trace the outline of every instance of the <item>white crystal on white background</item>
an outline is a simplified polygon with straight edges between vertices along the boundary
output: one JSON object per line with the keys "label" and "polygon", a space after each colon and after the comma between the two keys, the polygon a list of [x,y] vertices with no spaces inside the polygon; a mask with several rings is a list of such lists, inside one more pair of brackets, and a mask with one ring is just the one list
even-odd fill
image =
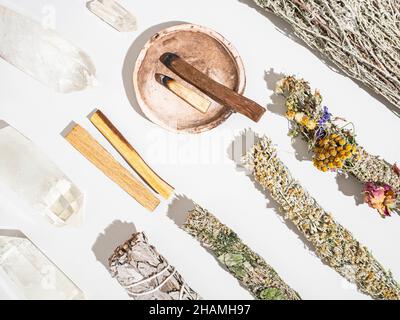
{"label": "white crystal on white background", "polygon": [[101,19],[113,27],[117,30],[121,32],[126,32],[135,31],[137,28],[137,22],[135,17],[127,10],[116,1],[112,0],[88,0],[86,3],[87,8]]}
{"label": "white crystal on white background", "polygon": [[79,190],[51,160],[32,142],[12,127],[0,121],[0,186],[4,194],[13,194],[17,200],[30,210],[38,211],[49,219],[54,225],[63,225],[70,222],[73,216],[79,213],[83,204],[83,195]]}
{"label": "white crystal on white background", "polygon": [[84,299],[84,295],[82,291],[23,234],[18,231],[0,230],[0,287],[6,294],[7,298],[14,299],[39,300],[73,300]]}
{"label": "white crystal on white background", "polygon": [[5,7],[0,5],[0,56],[11,64],[48,86],[59,92],[65,93],[82,90],[92,85],[95,80],[95,68],[90,58],[81,50],[59,36],[55,31],[43,28],[42,25],[23,15],[17,13]]}

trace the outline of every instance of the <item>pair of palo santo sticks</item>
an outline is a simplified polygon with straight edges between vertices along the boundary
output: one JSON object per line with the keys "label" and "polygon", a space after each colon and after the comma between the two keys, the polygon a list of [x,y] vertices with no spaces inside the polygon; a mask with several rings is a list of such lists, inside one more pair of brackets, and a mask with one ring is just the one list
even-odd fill
{"label": "pair of palo santo sticks", "polygon": [[[212,79],[205,74],[194,67],[176,54],[172,53],[165,53],[160,57],[160,61],[170,70],[215,101],[236,111],[256,122],[258,122],[267,110],[255,102],[239,94],[233,90],[223,85]],[[168,76],[156,74],[156,79],[167,88],[199,111],[205,113],[211,105],[211,102],[190,89],[184,86]]]}
{"label": "pair of palo santo sticks", "polygon": [[[144,184],[137,179],[124,167],[82,127],[77,124],[64,136],[66,140],[86,158],[107,176],[124,190],[144,207],[153,212],[161,202]],[[171,186],[162,179],[150,168],[139,154],[100,110],[98,110],[90,116],[90,120],[94,125],[144,181],[156,192],[161,196],[166,199],[170,197],[174,190]]]}

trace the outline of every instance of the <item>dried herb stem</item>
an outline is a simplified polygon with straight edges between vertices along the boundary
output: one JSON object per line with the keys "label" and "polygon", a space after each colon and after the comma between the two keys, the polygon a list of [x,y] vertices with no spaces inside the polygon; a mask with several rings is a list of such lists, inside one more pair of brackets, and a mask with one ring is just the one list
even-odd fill
{"label": "dried herb stem", "polygon": [[325,211],[291,175],[289,171],[276,155],[276,151],[269,139],[262,137],[244,157],[244,162],[252,171],[254,178],[260,183],[263,188],[269,192],[282,208],[285,215],[285,219],[289,219],[313,246],[318,256],[341,275],[351,282],[356,284],[360,291],[376,299],[391,299],[396,300],[400,299],[400,288],[390,272],[386,271],[365,247],[354,238],[349,231],[335,221],[331,215]]}
{"label": "dried herb stem", "polygon": [[361,1],[353,0],[328,1],[323,0],[253,0],[260,6],[288,22],[293,28],[296,35],[312,48],[317,50],[350,76],[362,82],[392,103],[400,112],[400,48],[398,40],[400,36],[400,2],[391,0],[365,0]]}
{"label": "dried herb stem", "polygon": [[272,267],[267,264],[264,259],[254,252],[238,238],[235,232],[223,224],[213,215],[196,204],[196,207],[189,213],[183,228],[186,231],[194,237],[204,246],[212,251],[218,259],[229,271],[234,276],[240,281],[242,285],[250,291],[256,299],[263,300],[299,300],[300,296],[282,280]]}

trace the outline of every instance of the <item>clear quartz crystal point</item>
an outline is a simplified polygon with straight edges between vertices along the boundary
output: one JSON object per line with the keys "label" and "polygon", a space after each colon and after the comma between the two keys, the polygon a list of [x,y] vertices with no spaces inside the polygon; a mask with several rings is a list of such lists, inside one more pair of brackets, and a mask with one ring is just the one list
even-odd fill
{"label": "clear quartz crystal point", "polygon": [[83,195],[78,189],[50,159],[32,142],[12,127],[0,121],[0,186],[2,194],[9,198],[13,198],[24,206],[24,209],[38,212],[47,217],[51,223],[61,226],[72,222],[74,216],[80,213],[83,202]]}
{"label": "clear quartz crystal point", "polygon": [[83,292],[55,265],[24,235],[20,231],[0,230],[0,299],[50,300],[79,300],[85,298]]}
{"label": "clear quartz crystal point", "polygon": [[95,68],[89,56],[81,50],[62,38],[54,31],[44,27],[39,23],[27,17],[0,5],[0,57],[24,72],[48,86],[59,92],[65,93],[82,90],[92,85],[96,84],[95,73]]}
{"label": "clear quartz crystal point", "polygon": [[126,32],[135,31],[137,28],[137,23],[136,19],[130,12],[120,5],[117,1],[111,0],[87,0],[86,5],[87,8],[101,19],[113,27],[117,30],[121,32]]}

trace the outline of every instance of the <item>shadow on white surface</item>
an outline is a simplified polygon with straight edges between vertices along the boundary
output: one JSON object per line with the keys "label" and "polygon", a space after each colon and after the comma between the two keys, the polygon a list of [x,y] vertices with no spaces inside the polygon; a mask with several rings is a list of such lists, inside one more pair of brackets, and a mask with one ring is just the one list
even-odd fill
{"label": "shadow on white surface", "polygon": [[278,81],[282,80],[286,75],[282,73],[278,73],[272,68],[271,68],[267,71],[265,71],[264,75],[264,79],[266,83],[268,89],[274,92],[270,97],[272,103],[268,104],[267,107],[268,110],[273,113],[284,117],[285,113],[284,102],[285,101],[283,96],[275,93]]}
{"label": "shadow on white surface", "polygon": [[364,198],[362,190],[362,184],[353,176],[341,174],[337,174],[336,177],[336,181],[338,185],[338,190],[347,196],[352,197],[354,198],[356,206],[362,205],[364,202]]}
{"label": "shadow on white surface", "polygon": [[23,238],[27,238],[25,234],[19,230],[7,229],[0,229],[0,236],[6,237]]}
{"label": "shadow on white surface", "polygon": [[9,126],[9,124],[5,121],[0,119],[0,129],[2,129]]}
{"label": "shadow on white surface", "polygon": [[113,253],[115,249],[129,239],[133,234],[137,233],[136,227],[133,223],[129,223],[116,220],[104,230],[104,232],[100,234],[96,240],[95,244],[92,246],[92,250],[96,257],[97,261],[104,265],[104,266],[109,271],[109,259]]}
{"label": "shadow on white surface", "polygon": [[137,100],[135,92],[133,85],[133,75],[136,61],[141,51],[153,35],[162,30],[166,28],[186,23],[182,21],[171,21],[160,24],[154,26],[144,31],[141,35],[137,37],[129,49],[126,55],[123,66],[122,75],[125,91],[128,99],[131,105],[136,112],[144,118],[148,120],[141,109]]}
{"label": "shadow on white surface", "polygon": [[194,201],[183,195],[177,195],[173,200],[169,206],[167,215],[170,219],[174,221],[179,228],[181,228],[186,220],[189,211],[193,209],[195,205]]}
{"label": "shadow on white surface", "polygon": [[68,137],[67,136],[71,131],[77,124],[76,122],[72,121],[60,132],[60,135],[64,138]]}

